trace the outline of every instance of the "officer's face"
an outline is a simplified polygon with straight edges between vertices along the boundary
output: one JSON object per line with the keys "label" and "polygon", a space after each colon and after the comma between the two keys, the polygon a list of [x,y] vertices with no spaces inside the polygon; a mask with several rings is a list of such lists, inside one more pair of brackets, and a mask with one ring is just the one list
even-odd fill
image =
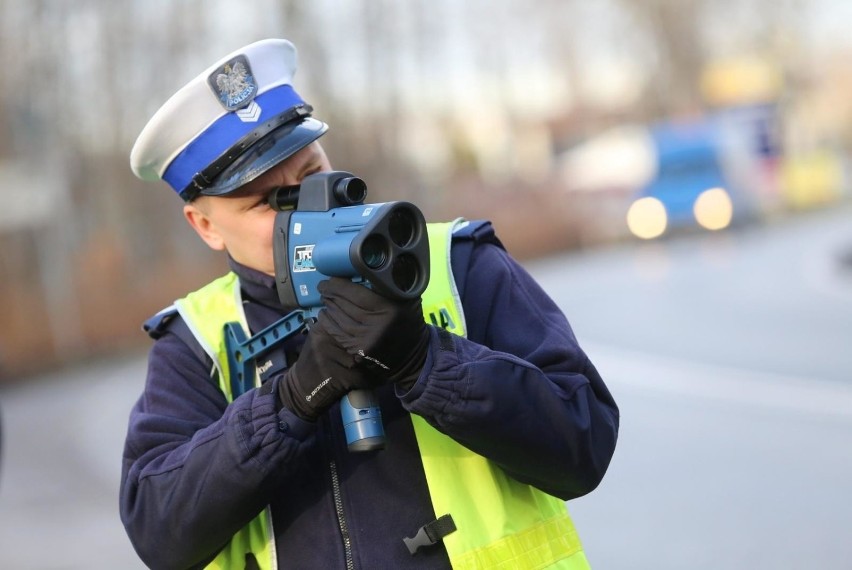
{"label": "officer's face", "polygon": [[267,200],[270,191],[275,187],[299,184],[304,177],[318,172],[331,170],[331,166],[319,142],[314,142],[263,175],[230,194],[221,197],[201,196],[191,203],[184,206],[184,214],[188,222],[210,247],[217,250],[227,250],[236,262],[274,276],[274,267],[272,243],[274,220],[277,212],[269,207]]}

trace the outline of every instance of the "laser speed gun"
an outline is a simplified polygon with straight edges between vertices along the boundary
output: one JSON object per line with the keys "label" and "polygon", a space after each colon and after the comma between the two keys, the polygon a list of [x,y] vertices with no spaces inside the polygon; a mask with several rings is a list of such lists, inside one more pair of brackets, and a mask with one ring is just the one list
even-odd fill
{"label": "laser speed gun", "polygon": [[[280,301],[285,306],[298,308],[277,322],[250,338],[246,338],[240,323],[228,323],[225,328],[233,394],[238,395],[254,386],[254,360],[296,333],[308,329],[323,306],[317,287],[319,282],[332,276],[348,278],[367,287],[388,298],[404,300],[417,298],[425,291],[429,280],[429,250],[426,223],[422,213],[415,205],[405,201],[365,204],[367,189],[364,181],[348,172],[334,171],[315,174],[305,178],[300,186],[280,187],[269,196],[270,205],[277,210],[273,239],[276,285]],[[363,451],[383,448],[385,444],[384,430],[376,397],[370,390],[354,390],[341,400],[341,413],[348,446],[351,451]]]}

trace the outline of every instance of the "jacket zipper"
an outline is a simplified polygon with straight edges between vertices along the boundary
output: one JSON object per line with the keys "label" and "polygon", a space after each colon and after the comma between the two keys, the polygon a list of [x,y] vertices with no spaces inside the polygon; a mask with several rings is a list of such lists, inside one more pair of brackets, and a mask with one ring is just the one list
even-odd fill
{"label": "jacket zipper", "polygon": [[344,513],[342,497],[335,460],[331,460],[329,463],[331,475],[333,494],[335,507],[343,542],[347,570],[353,570],[355,568],[351,545],[351,541],[346,520]]}

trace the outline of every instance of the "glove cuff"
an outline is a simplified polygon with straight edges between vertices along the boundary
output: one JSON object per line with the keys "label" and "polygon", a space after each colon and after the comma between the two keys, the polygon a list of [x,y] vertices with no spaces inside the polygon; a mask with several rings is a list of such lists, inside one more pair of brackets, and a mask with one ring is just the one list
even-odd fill
{"label": "glove cuff", "polygon": [[278,399],[283,407],[287,408],[300,418],[307,421],[315,422],[319,414],[319,410],[315,409],[296,388],[297,382],[295,383],[296,365],[288,370],[286,374],[278,381],[277,392]]}
{"label": "glove cuff", "polygon": [[425,363],[427,355],[431,337],[428,327],[426,327],[417,343],[401,368],[390,375],[388,380],[398,386],[403,390],[407,391],[411,389],[418,379]]}

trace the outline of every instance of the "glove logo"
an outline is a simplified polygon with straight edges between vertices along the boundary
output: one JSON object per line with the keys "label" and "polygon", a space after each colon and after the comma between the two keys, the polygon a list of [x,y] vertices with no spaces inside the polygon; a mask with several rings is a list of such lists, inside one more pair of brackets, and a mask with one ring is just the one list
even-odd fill
{"label": "glove logo", "polygon": [[316,396],[319,391],[330,382],[332,378],[328,377],[317,386],[313,390],[312,392],[305,397],[306,401],[310,402],[313,397]]}
{"label": "glove logo", "polygon": [[363,349],[359,349],[357,352],[360,357],[373,363],[386,370],[390,370],[390,368],[386,365],[377,359],[373,357],[366,355]]}

